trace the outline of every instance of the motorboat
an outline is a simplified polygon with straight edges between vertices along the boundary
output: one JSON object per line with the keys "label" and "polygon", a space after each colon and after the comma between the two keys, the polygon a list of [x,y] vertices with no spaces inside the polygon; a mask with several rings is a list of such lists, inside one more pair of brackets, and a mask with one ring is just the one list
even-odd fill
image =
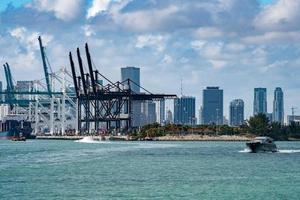
{"label": "motorboat", "polygon": [[275,144],[273,139],[269,137],[256,137],[251,141],[246,143],[246,146],[249,148],[252,153],[265,152],[276,152],[278,151],[277,148],[276,144]]}

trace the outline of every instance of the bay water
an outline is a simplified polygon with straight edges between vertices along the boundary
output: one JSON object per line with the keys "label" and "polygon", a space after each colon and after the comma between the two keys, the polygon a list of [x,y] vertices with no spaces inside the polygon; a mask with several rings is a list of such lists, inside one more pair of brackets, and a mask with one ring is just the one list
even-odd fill
{"label": "bay water", "polygon": [[248,153],[243,142],[101,142],[83,143],[71,141],[37,140],[29,140],[24,142],[0,141],[0,199],[20,199],[24,200],[35,199],[164,199],[253,199],[273,200],[278,199],[300,200],[300,142],[276,142],[280,151],[276,153]]}

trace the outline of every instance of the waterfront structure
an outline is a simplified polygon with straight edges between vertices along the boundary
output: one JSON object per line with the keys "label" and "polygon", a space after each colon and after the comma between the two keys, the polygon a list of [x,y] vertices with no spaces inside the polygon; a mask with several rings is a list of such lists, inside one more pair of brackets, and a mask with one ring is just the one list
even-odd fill
{"label": "waterfront structure", "polygon": [[175,124],[190,125],[194,125],[195,123],[196,118],[195,115],[195,97],[182,96],[181,98],[175,98],[174,101],[174,122]]}
{"label": "waterfront structure", "polygon": [[[136,93],[140,93],[140,86],[139,88],[140,82],[140,68],[131,66],[129,67],[121,68],[121,82],[126,81],[128,79],[135,83],[130,85],[132,91]],[[139,127],[144,125],[146,120],[142,120],[145,119],[145,118],[142,113],[142,102],[138,101],[132,101],[132,126],[135,127]],[[125,82],[125,86],[126,84],[127,86],[129,85]]]}
{"label": "waterfront structure", "polygon": [[274,92],[273,110],[273,117],[272,117],[274,122],[278,122],[282,124],[283,126],[284,122],[284,105],[283,92],[281,88],[279,87],[277,87]]}
{"label": "waterfront structure", "polygon": [[260,113],[266,114],[267,116],[267,89],[265,88],[254,88],[254,99],[253,110],[253,114],[256,115]]}
{"label": "waterfront structure", "polygon": [[219,87],[207,87],[207,88],[203,90],[203,102],[202,107],[203,105],[202,118],[203,124],[215,124],[219,125],[223,124],[223,90],[219,89]]}
{"label": "waterfront structure", "polygon": [[236,99],[230,102],[229,112],[230,120],[230,125],[233,126],[239,126],[243,124],[244,120],[244,101],[241,99]]}

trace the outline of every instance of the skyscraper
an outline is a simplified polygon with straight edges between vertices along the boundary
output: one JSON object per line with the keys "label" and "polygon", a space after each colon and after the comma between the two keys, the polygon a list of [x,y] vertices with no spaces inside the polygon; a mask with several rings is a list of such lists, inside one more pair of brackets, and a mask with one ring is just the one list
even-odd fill
{"label": "skyscraper", "polygon": [[196,118],[195,115],[195,97],[191,97],[183,96],[184,97],[174,99],[174,122],[175,124],[194,125],[195,123]]}
{"label": "skyscraper", "polygon": [[236,99],[230,102],[230,125],[233,126],[239,126],[243,124],[244,120],[244,103],[242,99]]}
{"label": "skyscraper", "polygon": [[159,103],[159,122],[160,124],[164,124],[165,122],[165,100],[163,99],[164,100],[160,100]]}
{"label": "skyscraper", "polygon": [[[20,92],[28,92],[32,90],[33,88],[33,81],[17,81],[16,88],[17,91]],[[18,99],[22,100],[31,98],[28,96],[30,95],[18,95]]]}
{"label": "skyscraper", "polygon": [[171,110],[168,110],[167,113],[166,120],[166,124],[172,124],[173,122],[173,115]]}
{"label": "skyscraper", "polygon": [[[128,78],[137,84],[131,84],[130,86],[132,91],[136,93],[140,93],[140,87],[136,86],[139,85],[140,85],[140,69],[136,67],[124,67],[126,68],[121,68],[121,80],[122,82],[127,80]],[[133,127],[137,127],[141,126],[141,120],[142,116],[141,109],[141,102],[137,101],[133,101],[132,104],[132,125]],[[125,84],[126,86],[126,83]]]}
{"label": "skyscraper", "polygon": [[256,115],[260,113],[267,114],[267,89],[265,88],[254,88],[254,101],[253,114]]}
{"label": "skyscraper", "polygon": [[207,88],[203,90],[203,102],[202,106],[203,106],[202,114],[202,118],[203,124],[214,124],[212,123],[219,125],[223,123],[223,90],[219,89],[219,87],[207,87]]}
{"label": "skyscraper", "polygon": [[[0,92],[3,92],[2,80],[1,82],[0,80]],[[3,96],[5,95],[0,94],[0,101],[4,101],[4,100]]]}
{"label": "skyscraper", "polygon": [[281,123],[283,126],[284,122],[284,105],[283,92],[281,88],[279,87],[277,87],[274,92],[273,110],[273,121]]}
{"label": "skyscraper", "polygon": [[141,88],[136,85],[137,83],[138,85],[140,85],[140,68],[134,67],[124,67],[126,68],[121,68],[121,81],[125,81],[125,80],[129,79],[134,82],[135,82],[136,84],[134,84],[131,84],[131,90],[136,93],[139,93]]}

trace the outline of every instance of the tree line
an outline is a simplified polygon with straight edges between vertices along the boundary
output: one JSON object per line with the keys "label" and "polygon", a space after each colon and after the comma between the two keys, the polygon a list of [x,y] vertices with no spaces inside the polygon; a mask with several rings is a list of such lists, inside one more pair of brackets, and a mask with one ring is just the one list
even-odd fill
{"label": "tree line", "polygon": [[240,126],[238,127],[233,127],[226,125],[217,125],[213,124],[209,125],[197,125],[193,126],[185,125],[174,124],[170,124],[163,126],[157,123],[147,125],[143,126],[140,130],[135,130],[132,132],[132,136],[140,138],[151,137],[157,137],[167,135],[179,135],[194,134],[215,136],[220,135],[238,135],[261,136],[268,136],[273,138],[277,140],[281,140],[300,139],[300,124],[293,122],[289,125],[283,125],[277,122],[270,122],[265,114],[259,114],[252,117]]}

